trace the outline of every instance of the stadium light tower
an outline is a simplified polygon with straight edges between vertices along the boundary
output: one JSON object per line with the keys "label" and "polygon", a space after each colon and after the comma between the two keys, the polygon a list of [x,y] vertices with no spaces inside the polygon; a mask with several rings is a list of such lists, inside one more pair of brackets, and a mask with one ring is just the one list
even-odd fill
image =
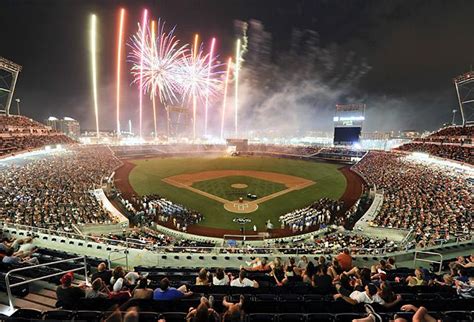
{"label": "stadium light tower", "polygon": [[[15,88],[19,73],[22,69],[22,66],[18,65],[7,59],[0,57],[0,97],[3,93],[7,93],[7,98],[5,106],[0,101],[0,113],[5,113],[8,117],[10,113],[10,108]],[[6,81],[11,78],[10,82]]]}
{"label": "stadium light tower", "polygon": [[470,71],[453,79],[458,99],[459,107],[461,113],[462,121],[463,126],[474,123],[474,71]]}

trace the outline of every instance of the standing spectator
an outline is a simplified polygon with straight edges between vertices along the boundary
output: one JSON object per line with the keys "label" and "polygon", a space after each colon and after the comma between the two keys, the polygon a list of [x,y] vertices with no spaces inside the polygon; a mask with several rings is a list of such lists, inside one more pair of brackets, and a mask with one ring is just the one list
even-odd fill
{"label": "standing spectator", "polygon": [[341,267],[344,271],[348,271],[352,269],[352,258],[350,254],[350,252],[348,248],[344,248],[342,252],[338,255],[337,254],[336,258]]}

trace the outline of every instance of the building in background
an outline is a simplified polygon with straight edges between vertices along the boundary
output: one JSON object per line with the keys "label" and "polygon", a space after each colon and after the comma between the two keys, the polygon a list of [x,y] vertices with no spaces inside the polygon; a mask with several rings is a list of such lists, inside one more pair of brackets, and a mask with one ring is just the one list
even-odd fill
{"label": "building in background", "polygon": [[80,126],[79,122],[72,118],[68,117],[64,117],[63,119],[59,119],[53,116],[50,116],[45,122],[46,125],[50,127],[54,130],[65,134],[75,139],[77,139],[80,135]]}

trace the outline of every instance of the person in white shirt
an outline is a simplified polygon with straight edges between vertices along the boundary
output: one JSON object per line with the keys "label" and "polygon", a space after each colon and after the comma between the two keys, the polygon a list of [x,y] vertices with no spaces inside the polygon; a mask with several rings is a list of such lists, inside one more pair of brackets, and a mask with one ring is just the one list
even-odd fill
{"label": "person in white shirt", "polygon": [[218,268],[216,271],[216,273],[213,277],[212,282],[213,285],[221,286],[225,285],[229,285],[229,277],[227,276],[222,268]]}
{"label": "person in white shirt", "polygon": [[253,281],[247,278],[246,275],[247,275],[245,270],[240,270],[239,277],[233,280],[230,285],[233,287],[251,287],[258,288],[259,286],[258,281],[257,283],[254,279]]}
{"label": "person in white shirt", "polygon": [[341,298],[347,302],[354,305],[361,303],[366,304],[371,304],[376,303],[387,308],[389,308],[400,302],[402,296],[397,295],[396,299],[392,302],[388,303],[383,300],[378,294],[378,290],[376,286],[372,283],[365,286],[365,292],[357,291],[353,291],[348,297],[347,294],[340,294],[342,293],[346,293],[339,289],[339,294],[334,295],[334,299]]}

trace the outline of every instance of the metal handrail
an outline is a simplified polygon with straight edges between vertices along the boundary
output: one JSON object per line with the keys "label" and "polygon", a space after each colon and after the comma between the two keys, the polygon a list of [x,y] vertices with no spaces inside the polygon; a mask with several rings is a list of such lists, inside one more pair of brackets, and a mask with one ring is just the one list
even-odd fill
{"label": "metal handrail", "polygon": [[[86,255],[52,262],[42,264],[27,266],[13,269],[7,272],[5,276],[5,281],[8,299],[9,305],[9,310],[12,314],[15,310],[13,303],[11,288],[52,277],[62,275],[66,272],[73,272],[77,271],[84,270],[84,274],[86,283],[88,282],[87,259]],[[54,273],[40,277],[34,278],[12,284],[10,284],[10,275],[13,273],[33,269],[39,267],[44,267],[53,265],[65,262],[75,261],[78,260],[83,260],[84,264],[84,267],[76,268],[65,271]]]}
{"label": "metal handrail", "polygon": [[[125,259],[126,267],[126,269],[129,269],[128,254],[129,254],[128,247],[123,250],[121,249],[117,249],[109,251],[108,256],[107,263],[108,261],[108,268],[111,269],[112,261],[116,261],[118,260]],[[112,259],[112,253],[121,253],[119,252],[124,252],[124,256],[122,257],[117,257]]]}
{"label": "metal handrail", "polygon": [[[413,266],[416,267],[416,262],[419,261],[431,263],[438,263],[439,265],[438,274],[440,274],[442,270],[443,256],[442,254],[434,252],[419,251],[415,251],[414,257]],[[418,254],[429,255],[434,256],[438,256],[440,257],[440,261],[418,258]]]}

